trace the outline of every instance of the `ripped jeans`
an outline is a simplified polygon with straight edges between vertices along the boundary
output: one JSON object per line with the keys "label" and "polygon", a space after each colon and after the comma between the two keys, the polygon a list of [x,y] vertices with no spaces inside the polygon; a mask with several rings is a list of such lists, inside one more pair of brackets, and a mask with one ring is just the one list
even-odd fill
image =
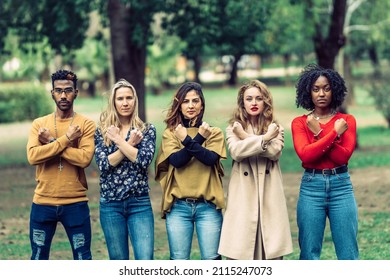
{"label": "ripped jeans", "polygon": [[30,216],[30,240],[32,251],[31,260],[49,260],[51,243],[55,233],[58,222],[62,223],[66,232],[72,248],[73,256],[74,260],[88,260],[92,259],[91,250],[91,226],[89,208],[87,202],[72,203],[74,204],[55,206],[32,204]]}

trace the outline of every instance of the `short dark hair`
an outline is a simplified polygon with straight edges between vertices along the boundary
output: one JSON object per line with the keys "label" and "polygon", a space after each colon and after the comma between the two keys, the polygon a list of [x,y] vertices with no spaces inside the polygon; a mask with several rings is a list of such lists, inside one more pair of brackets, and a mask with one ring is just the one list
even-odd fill
{"label": "short dark hair", "polygon": [[296,85],[296,103],[297,107],[301,107],[307,110],[312,110],[315,108],[314,104],[312,100],[311,93],[313,85],[320,76],[325,76],[328,80],[331,88],[332,94],[332,101],[330,105],[332,109],[336,109],[341,106],[344,100],[347,93],[347,90],[344,79],[342,78],[338,72],[332,69],[326,69],[319,66],[315,64],[309,64],[301,72]]}
{"label": "short dark hair", "polygon": [[77,75],[71,71],[62,69],[57,71],[51,75],[52,85],[53,89],[54,87],[54,81],[59,80],[69,80],[73,81],[74,85],[74,88],[77,89]]}

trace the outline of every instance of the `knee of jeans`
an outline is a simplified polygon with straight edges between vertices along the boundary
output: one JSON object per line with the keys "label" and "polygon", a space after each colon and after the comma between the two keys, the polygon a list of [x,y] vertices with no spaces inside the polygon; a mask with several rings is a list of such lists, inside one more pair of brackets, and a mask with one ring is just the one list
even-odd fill
{"label": "knee of jeans", "polygon": [[46,233],[44,230],[37,229],[33,229],[33,243],[40,247],[45,245]]}
{"label": "knee of jeans", "polygon": [[83,233],[80,233],[78,234],[73,235],[72,239],[72,243],[74,250],[74,254],[78,254],[76,255],[78,256],[74,255],[75,260],[76,259],[81,260],[88,260],[92,259],[91,253],[88,247],[82,250],[77,250],[84,247],[86,246],[86,244],[85,237]]}
{"label": "knee of jeans", "polygon": [[85,244],[85,237],[83,233],[81,233],[73,235],[72,240],[74,249],[77,250],[79,248],[84,246]]}

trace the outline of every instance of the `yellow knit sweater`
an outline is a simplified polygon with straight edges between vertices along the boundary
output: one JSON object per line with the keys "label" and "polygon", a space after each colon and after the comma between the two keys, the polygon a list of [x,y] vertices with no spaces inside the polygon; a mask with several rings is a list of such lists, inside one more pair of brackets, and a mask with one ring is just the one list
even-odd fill
{"label": "yellow knit sweater", "polygon": [[[56,137],[54,122],[54,113],[35,119],[29,134],[27,146],[27,156],[28,160],[31,165],[36,165],[36,178],[37,184],[33,198],[33,202],[37,204],[52,205],[64,205],[88,200],[86,193],[88,188],[84,168],[88,167],[93,157],[94,151],[94,141],[95,123],[80,114],[75,114],[72,125],[79,125],[82,135],[79,139],[70,143],[65,135],[73,118],[64,119],[56,118],[57,134],[57,140],[48,144],[41,144],[38,138],[38,130],[42,127],[48,128],[52,136]],[[59,169],[60,157],[61,155],[62,170]]]}

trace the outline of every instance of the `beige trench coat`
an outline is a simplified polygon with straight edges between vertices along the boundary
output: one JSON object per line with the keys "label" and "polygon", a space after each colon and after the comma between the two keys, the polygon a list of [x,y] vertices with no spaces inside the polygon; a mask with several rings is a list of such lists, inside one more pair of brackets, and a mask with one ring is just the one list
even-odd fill
{"label": "beige trench coat", "polygon": [[[280,127],[279,135],[268,143],[268,147],[263,147],[263,136],[253,135],[241,141],[233,132],[230,125],[226,130],[228,149],[233,160],[232,172],[227,193],[227,205],[224,218],[219,249],[221,255],[234,259],[250,260],[255,258],[255,251],[262,252],[266,259],[277,258],[291,253],[293,249],[287,207],[284,192],[281,173],[278,161],[284,146],[284,128]],[[251,134],[252,127],[248,127],[247,132]],[[257,241],[258,236],[263,239],[261,243]]]}

